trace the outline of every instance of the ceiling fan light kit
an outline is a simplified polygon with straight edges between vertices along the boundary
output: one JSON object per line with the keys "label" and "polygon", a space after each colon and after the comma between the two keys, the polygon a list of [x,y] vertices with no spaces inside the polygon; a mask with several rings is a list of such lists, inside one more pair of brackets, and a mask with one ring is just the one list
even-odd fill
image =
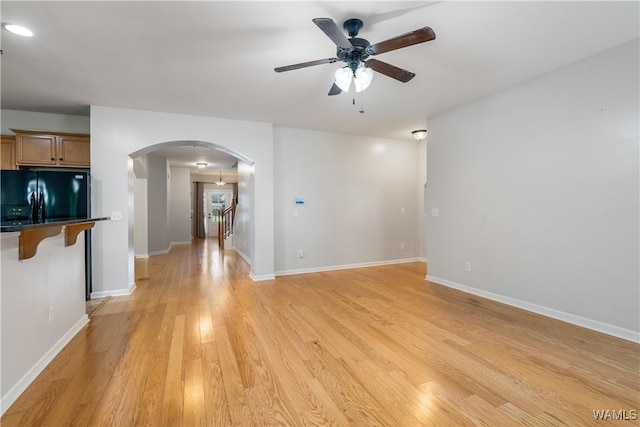
{"label": "ceiling fan light kit", "polygon": [[360,19],[347,19],[342,26],[348,32],[349,38],[340,30],[335,22],[329,18],[314,18],[313,22],[336,44],[336,57],[312,61],[275,68],[275,72],[282,72],[341,61],[347,63],[345,67],[336,70],[333,84],[328,95],[336,95],[342,92],[348,92],[353,80],[356,92],[361,92],[369,87],[375,71],[404,83],[409,81],[416,75],[408,71],[376,59],[367,59],[372,56],[433,40],[437,37],[431,27],[425,27],[372,45],[365,39],[356,37],[364,24]]}
{"label": "ceiling fan light kit", "polygon": [[347,67],[343,67],[336,70],[334,77],[335,84],[339,87],[341,91],[348,92],[351,84],[352,78],[352,74],[351,70]]}
{"label": "ceiling fan light kit", "polygon": [[373,78],[373,70],[367,67],[361,66],[356,71],[354,78],[354,83],[356,92],[361,92],[369,87]]}

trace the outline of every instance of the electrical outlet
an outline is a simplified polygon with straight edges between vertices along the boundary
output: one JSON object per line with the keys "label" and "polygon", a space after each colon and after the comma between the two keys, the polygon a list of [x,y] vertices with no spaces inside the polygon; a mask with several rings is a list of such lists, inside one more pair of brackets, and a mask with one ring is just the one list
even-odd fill
{"label": "electrical outlet", "polygon": [[51,306],[49,307],[48,320],[50,324],[54,319],[54,306]]}
{"label": "electrical outlet", "polygon": [[111,214],[111,220],[118,221],[122,220],[122,212],[120,211],[112,211]]}
{"label": "electrical outlet", "polygon": [[438,217],[439,215],[439,209],[437,208],[432,208],[432,216],[434,217]]}
{"label": "electrical outlet", "polygon": [[400,209],[400,214],[405,214],[405,209],[406,208],[402,207]]}
{"label": "electrical outlet", "polygon": [[471,263],[469,262],[465,262],[464,266],[464,270],[467,272],[470,272],[471,270]]}
{"label": "electrical outlet", "polygon": [[298,258],[302,258],[304,257],[304,253],[303,250],[298,250]]}
{"label": "electrical outlet", "polygon": [[405,250],[405,243],[401,243],[400,248],[401,250]]}

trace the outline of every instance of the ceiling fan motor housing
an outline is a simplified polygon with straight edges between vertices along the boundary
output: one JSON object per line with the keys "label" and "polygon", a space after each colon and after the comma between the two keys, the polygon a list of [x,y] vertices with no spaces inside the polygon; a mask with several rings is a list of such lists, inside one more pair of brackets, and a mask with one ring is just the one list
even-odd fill
{"label": "ceiling fan motor housing", "polygon": [[336,55],[342,61],[346,62],[354,74],[360,63],[368,58],[369,56],[367,49],[370,45],[369,41],[361,38],[354,38],[349,38],[349,42],[353,45],[353,50],[349,52],[338,47]]}

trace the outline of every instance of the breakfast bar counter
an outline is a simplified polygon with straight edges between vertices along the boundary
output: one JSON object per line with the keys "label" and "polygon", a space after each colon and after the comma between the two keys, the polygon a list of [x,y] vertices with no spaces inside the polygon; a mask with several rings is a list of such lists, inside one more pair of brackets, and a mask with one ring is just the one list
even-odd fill
{"label": "breakfast bar counter", "polygon": [[21,221],[7,221],[0,224],[0,232],[4,233],[9,232],[20,232],[18,250],[20,260],[28,259],[35,256],[37,248],[40,242],[46,238],[55,236],[61,233],[64,226],[65,242],[65,246],[70,246],[76,243],[78,234],[82,231],[91,229],[97,221],[109,220],[108,216],[98,218],[73,218],[51,219],[43,222]]}

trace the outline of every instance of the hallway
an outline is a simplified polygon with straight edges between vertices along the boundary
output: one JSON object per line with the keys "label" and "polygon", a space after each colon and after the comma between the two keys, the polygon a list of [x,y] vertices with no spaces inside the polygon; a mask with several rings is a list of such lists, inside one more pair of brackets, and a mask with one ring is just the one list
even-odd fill
{"label": "hallway", "polygon": [[399,426],[432,425],[607,425],[594,419],[593,409],[638,410],[638,345],[425,282],[424,262],[283,277],[273,281],[251,282],[248,266],[233,250],[219,252],[214,238],[174,247],[169,254],[136,261],[136,291],[128,297],[112,297],[92,314],[91,322],[63,350],[2,418],[2,426],[129,426],[372,425]]}

